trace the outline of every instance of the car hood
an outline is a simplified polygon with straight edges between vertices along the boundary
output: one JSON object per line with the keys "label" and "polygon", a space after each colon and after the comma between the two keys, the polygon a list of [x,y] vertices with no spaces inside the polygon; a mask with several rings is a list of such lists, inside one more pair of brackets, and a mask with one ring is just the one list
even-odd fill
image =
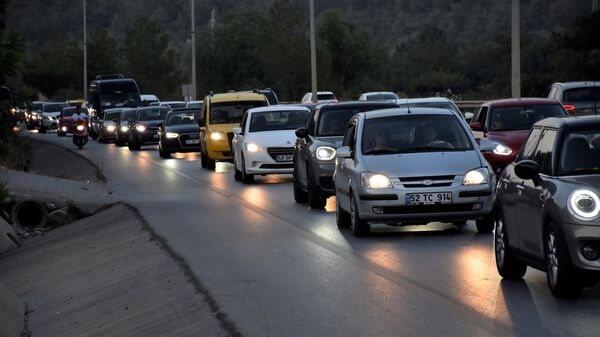
{"label": "car hood", "polygon": [[343,136],[338,136],[340,137],[316,137],[314,140],[315,144],[318,144],[319,146],[324,145],[329,145],[335,147],[336,149],[342,146]]}
{"label": "car hood", "polygon": [[369,172],[383,173],[391,177],[415,177],[432,176],[455,175],[463,174],[472,169],[479,168],[483,166],[477,153],[474,150],[461,152],[438,152],[416,153],[385,155],[369,155],[363,157],[366,167]]}
{"label": "car hood", "polygon": [[293,147],[296,139],[295,130],[280,130],[276,131],[272,131],[256,132],[246,134],[245,141],[247,143],[255,143],[265,148],[268,147]]}
{"label": "car hood", "polygon": [[136,124],[140,124],[145,126],[146,127],[158,127],[158,125],[164,121],[161,120],[151,120],[147,121],[136,121]]}
{"label": "car hood", "polygon": [[593,174],[595,175],[589,174],[591,175],[571,176],[566,177],[559,179],[564,183],[566,183],[571,184],[577,186],[584,187],[588,186],[593,187],[600,186],[600,174]]}
{"label": "car hood", "polygon": [[494,141],[498,141],[509,147],[513,150],[513,153],[520,151],[521,146],[528,136],[530,131],[531,130],[516,130],[512,131],[487,131],[487,139]]}
{"label": "car hood", "polygon": [[185,133],[199,133],[200,131],[200,127],[196,124],[181,124],[179,125],[169,125],[165,127],[165,132],[170,132],[182,134]]}

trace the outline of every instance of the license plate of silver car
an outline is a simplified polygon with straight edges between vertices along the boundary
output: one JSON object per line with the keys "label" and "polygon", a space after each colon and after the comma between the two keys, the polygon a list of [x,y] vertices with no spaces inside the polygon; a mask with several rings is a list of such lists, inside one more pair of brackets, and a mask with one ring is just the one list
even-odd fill
{"label": "license plate of silver car", "polygon": [[422,205],[445,204],[452,204],[452,192],[435,192],[433,193],[420,193],[406,194],[405,201],[405,205]]}
{"label": "license plate of silver car", "polygon": [[293,155],[280,155],[276,156],[276,161],[281,162],[293,161]]}
{"label": "license plate of silver car", "polygon": [[188,144],[199,144],[200,142],[200,140],[198,139],[188,139],[190,140],[186,140],[185,143]]}

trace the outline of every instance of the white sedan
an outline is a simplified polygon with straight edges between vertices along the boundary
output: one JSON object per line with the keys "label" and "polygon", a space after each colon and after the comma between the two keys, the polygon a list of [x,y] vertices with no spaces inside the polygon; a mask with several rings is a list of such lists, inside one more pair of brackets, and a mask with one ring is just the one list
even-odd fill
{"label": "white sedan", "polygon": [[293,173],[293,152],[296,139],[295,130],[300,127],[305,127],[309,113],[309,109],[300,106],[282,105],[249,109],[245,114],[240,127],[233,129],[234,133],[232,144],[234,159],[234,165],[235,179],[244,183],[252,183],[254,175],[279,174],[288,174]]}

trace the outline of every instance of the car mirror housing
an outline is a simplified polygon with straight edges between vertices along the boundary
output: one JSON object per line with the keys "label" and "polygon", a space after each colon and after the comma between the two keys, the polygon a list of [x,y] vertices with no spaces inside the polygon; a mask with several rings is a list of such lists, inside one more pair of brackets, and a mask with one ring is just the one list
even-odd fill
{"label": "car mirror housing", "polygon": [[468,122],[470,122],[474,116],[475,115],[471,112],[466,112],[464,115],[465,120]]}
{"label": "car mirror housing", "polygon": [[494,150],[497,145],[497,143],[493,141],[486,139],[482,139],[479,143],[479,148],[481,152],[489,152]]}
{"label": "car mirror housing", "polygon": [[539,174],[539,166],[537,162],[530,160],[523,160],[516,163],[515,168],[515,173],[520,179],[528,180],[536,178]]}
{"label": "car mirror housing", "polygon": [[470,126],[473,131],[482,131],[482,124],[479,122],[473,122],[469,124],[471,125]]}
{"label": "car mirror housing", "polygon": [[352,156],[352,151],[350,147],[348,146],[343,146],[339,148],[338,148],[336,152],[336,158],[351,158]]}
{"label": "car mirror housing", "polygon": [[232,130],[234,134],[242,134],[242,130],[241,127],[234,127],[236,128],[232,128],[234,129]]}
{"label": "car mirror housing", "polygon": [[307,138],[308,136],[308,130],[305,128],[303,127],[296,129],[295,133],[298,138]]}

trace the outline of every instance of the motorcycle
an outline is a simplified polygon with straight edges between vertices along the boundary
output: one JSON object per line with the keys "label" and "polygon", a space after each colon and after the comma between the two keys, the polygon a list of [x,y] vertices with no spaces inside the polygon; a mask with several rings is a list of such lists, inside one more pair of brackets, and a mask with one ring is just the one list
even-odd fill
{"label": "motorcycle", "polygon": [[80,120],[76,122],[72,140],[75,145],[81,150],[88,141],[87,123],[83,120]]}

